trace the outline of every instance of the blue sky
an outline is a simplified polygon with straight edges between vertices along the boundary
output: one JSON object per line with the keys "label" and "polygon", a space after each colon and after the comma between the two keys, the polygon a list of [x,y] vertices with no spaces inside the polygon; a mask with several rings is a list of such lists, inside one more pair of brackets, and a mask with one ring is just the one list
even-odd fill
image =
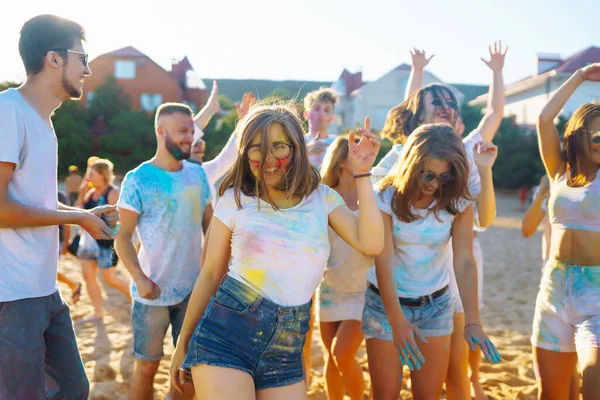
{"label": "blue sky", "polygon": [[66,0],[28,0],[15,3],[0,25],[3,59],[0,65],[0,80],[23,80],[24,72],[17,50],[18,32],[24,21],[38,14],[52,13],[75,20],[83,25],[88,33],[87,49],[91,57],[126,46],[132,45],[168,69],[171,59],[187,55],[200,77],[313,80],[334,81],[345,67],[354,72],[360,68],[366,81],[375,79],[401,63],[410,62],[409,48],[416,46],[436,55],[428,69],[446,82],[488,84],[491,74],[479,58],[487,55],[487,45],[498,39],[510,46],[505,68],[505,81],[509,83],[533,73],[535,53],[557,53],[564,57],[592,45],[600,46],[599,0],[550,1],[528,0],[486,1],[456,0],[452,1],[332,0],[227,0],[185,0],[167,1],[109,0],[89,2]]}

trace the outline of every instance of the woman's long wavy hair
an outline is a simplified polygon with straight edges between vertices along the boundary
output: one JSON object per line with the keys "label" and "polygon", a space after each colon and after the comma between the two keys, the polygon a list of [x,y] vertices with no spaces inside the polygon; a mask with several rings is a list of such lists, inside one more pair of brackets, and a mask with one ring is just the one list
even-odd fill
{"label": "woman's long wavy hair", "polygon": [[399,220],[406,222],[413,222],[420,217],[411,212],[411,202],[417,198],[421,189],[421,176],[425,171],[426,160],[435,159],[444,160],[451,164],[451,174],[455,177],[452,181],[440,186],[437,192],[439,197],[432,209],[437,219],[440,211],[445,210],[454,216],[459,214],[458,204],[461,199],[472,200],[468,188],[469,169],[465,148],[460,138],[448,124],[429,124],[418,127],[408,138],[401,157],[393,169],[380,183],[380,191],[394,186],[394,193],[392,199],[392,210]]}

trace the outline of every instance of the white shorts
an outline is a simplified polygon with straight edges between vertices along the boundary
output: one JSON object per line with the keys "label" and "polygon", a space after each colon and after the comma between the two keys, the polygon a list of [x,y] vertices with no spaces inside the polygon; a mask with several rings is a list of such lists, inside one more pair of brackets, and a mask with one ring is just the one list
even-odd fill
{"label": "white shorts", "polygon": [[[473,251],[477,269],[478,281],[478,302],[480,311],[484,307],[483,294],[483,257],[480,242],[478,237],[474,237],[473,246]],[[464,308],[460,296],[452,262],[450,264],[449,273],[450,279],[449,288],[453,298],[453,308],[455,313],[464,313]],[[449,244],[451,247],[451,242]]]}
{"label": "white shorts", "polygon": [[575,266],[552,260],[545,266],[536,304],[531,340],[532,346],[556,352],[573,352],[588,348],[600,348],[600,266]]}
{"label": "white shorts", "polygon": [[333,291],[327,289],[323,290],[323,286],[320,287],[317,294],[317,298],[319,321],[324,322],[330,322],[350,320],[354,320],[361,321],[365,302],[365,293],[367,286],[365,282],[365,291],[354,293],[342,293]]}

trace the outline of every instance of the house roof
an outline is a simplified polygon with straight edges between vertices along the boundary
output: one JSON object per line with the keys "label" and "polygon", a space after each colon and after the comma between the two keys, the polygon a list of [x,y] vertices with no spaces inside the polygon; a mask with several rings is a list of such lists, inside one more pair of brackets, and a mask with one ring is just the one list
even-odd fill
{"label": "house roof", "polygon": [[345,95],[349,95],[355,90],[361,87],[365,84],[362,80],[362,73],[361,71],[354,73],[349,72],[347,69],[344,69],[339,79],[344,81],[346,91]]}
{"label": "house roof", "polygon": [[404,63],[394,68],[394,70],[405,71],[411,71],[411,65],[407,64],[408,63]]}
{"label": "house roof", "polygon": [[106,53],[103,55],[118,57],[131,57],[144,58],[148,58],[147,56],[138,50],[131,46],[128,46],[108,53]]}
{"label": "house roof", "polygon": [[179,81],[186,81],[186,75],[187,71],[193,70],[193,68],[187,57],[184,57],[181,61],[177,62],[173,61],[172,63],[171,74]]}
{"label": "house roof", "polygon": [[[600,62],[600,47],[591,46],[561,61],[556,67],[537,75],[531,75],[511,84],[506,86],[505,90],[507,95],[515,94],[537,86],[544,83],[547,78],[562,74],[569,75],[581,68],[592,63]],[[484,104],[487,100],[488,93],[474,99],[471,103],[474,105]]]}

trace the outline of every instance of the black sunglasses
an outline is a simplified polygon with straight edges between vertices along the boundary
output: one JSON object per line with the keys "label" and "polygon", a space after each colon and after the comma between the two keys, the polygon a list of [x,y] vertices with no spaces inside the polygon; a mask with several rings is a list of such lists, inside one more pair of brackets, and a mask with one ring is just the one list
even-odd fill
{"label": "black sunglasses", "polygon": [[428,184],[432,182],[433,180],[437,179],[440,184],[443,185],[447,183],[448,183],[454,179],[454,175],[450,173],[446,173],[439,175],[439,176],[430,171],[426,171],[428,172],[423,172],[420,177],[422,181]]}
{"label": "black sunglasses", "polygon": [[444,101],[438,98],[434,98],[432,101],[432,105],[436,106],[441,107],[445,104],[453,108],[457,108],[456,103],[452,100]]}
{"label": "black sunglasses", "polygon": [[596,145],[600,145],[600,131],[595,131],[597,132],[591,132],[591,139],[592,143]]}
{"label": "black sunglasses", "polygon": [[82,56],[84,57],[81,60],[84,67],[87,67],[88,61],[88,57],[89,57],[87,53],[61,48],[57,48],[49,50],[52,51],[61,51],[76,54]]}

